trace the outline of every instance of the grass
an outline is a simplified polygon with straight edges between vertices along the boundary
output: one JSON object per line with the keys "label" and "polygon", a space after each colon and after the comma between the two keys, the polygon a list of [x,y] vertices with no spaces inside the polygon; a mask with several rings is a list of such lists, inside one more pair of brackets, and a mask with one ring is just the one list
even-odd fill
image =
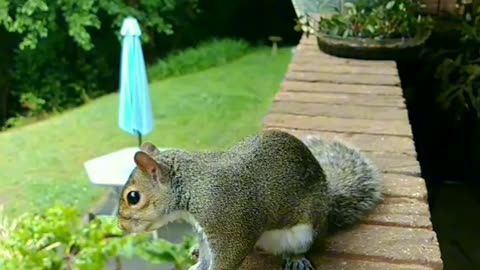
{"label": "grass", "polygon": [[[0,133],[0,204],[5,204],[7,214],[14,215],[27,211],[38,211],[57,203],[75,203],[82,212],[92,207],[106,189],[90,185],[82,164],[87,160],[122,148],[136,145],[137,139],[121,131],[117,126],[118,94],[111,94],[98,99],[83,106],[38,123]],[[161,147],[179,147],[193,150],[210,149],[221,149],[229,146],[242,138],[259,130],[264,116],[267,112],[286,70],[291,54],[290,49],[281,49],[276,57],[271,56],[268,48],[253,49],[243,57],[224,65],[191,74],[153,82],[150,87],[155,119],[155,131],[145,138]]]}
{"label": "grass", "polygon": [[199,71],[216,66],[225,64],[246,54],[250,48],[247,42],[241,40],[225,39],[218,40],[214,39],[202,43],[195,47],[174,53],[152,65],[148,70],[149,76],[152,80],[160,80],[168,77],[177,76]]}

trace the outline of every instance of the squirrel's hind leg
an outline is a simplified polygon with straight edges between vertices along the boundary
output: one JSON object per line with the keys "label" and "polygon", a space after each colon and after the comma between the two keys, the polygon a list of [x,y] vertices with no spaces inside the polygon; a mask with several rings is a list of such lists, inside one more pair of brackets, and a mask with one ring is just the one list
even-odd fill
{"label": "squirrel's hind leg", "polygon": [[312,263],[304,256],[311,248],[315,241],[316,235],[314,228],[311,224],[299,224],[289,228],[273,230],[264,232],[258,241],[256,246],[269,253],[283,256],[285,261],[284,270],[314,270]]}

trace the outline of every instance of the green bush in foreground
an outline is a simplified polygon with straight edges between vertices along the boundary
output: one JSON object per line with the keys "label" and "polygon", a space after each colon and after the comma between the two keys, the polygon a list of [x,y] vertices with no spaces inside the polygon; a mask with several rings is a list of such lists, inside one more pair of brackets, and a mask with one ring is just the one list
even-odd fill
{"label": "green bush in foreground", "polygon": [[152,263],[172,263],[176,270],[184,269],[194,263],[190,255],[192,246],[195,244],[192,238],[186,238],[182,244],[174,244],[161,239],[151,240],[149,234],[133,235],[123,235],[117,227],[115,218],[96,218],[87,222],[81,218],[78,211],[72,207],[57,207],[49,208],[44,214],[26,214],[13,221],[8,221],[0,216],[0,268],[5,270],[28,269],[35,270],[80,269],[99,270],[104,269],[108,261],[115,258],[117,269],[121,269],[121,258],[141,258]]}
{"label": "green bush in foreground", "polygon": [[248,52],[249,46],[247,42],[241,40],[225,39],[220,40],[215,39],[202,43],[195,47],[191,48],[171,54],[163,60],[160,60],[149,68],[149,80],[160,80],[168,77],[184,75],[190,73],[199,71],[224,64],[242,56]]}

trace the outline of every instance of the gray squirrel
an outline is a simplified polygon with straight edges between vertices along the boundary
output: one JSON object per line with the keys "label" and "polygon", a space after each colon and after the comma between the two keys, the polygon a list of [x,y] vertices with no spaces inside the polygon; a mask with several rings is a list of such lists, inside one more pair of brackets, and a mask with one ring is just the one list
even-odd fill
{"label": "gray squirrel", "polygon": [[285,270],[315,270],[306,254],[311,248],[321,246],[327,234],[356,223],[368,214],[382,199],[382,178],[377,168],[360,152],[338,142],[329,143],[311,135],[302,140],[286,132],[277,130],[267,130],[245,139],[226,151],[212,152],[192,152],[181,150],[160,151],[153,143],[145,142],[134,156],[136,166],[123,189],[118,214],[119,226],[123,231],[139,233],[155,230],[174,220],[182,219],[193,225],[200,237],[200,256],[198,262],[189,270],[234,270],[239,268],[246,257],[256,250],[283,257]]}

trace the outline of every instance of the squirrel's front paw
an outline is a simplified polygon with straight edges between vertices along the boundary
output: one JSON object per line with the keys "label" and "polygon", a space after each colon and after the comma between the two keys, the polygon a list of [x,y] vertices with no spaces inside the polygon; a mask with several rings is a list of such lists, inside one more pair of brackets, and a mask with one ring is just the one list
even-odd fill
{"label": "squirrel's front paw", "polygon": [[287,258],[284,266],[284,270],[315,270],[315,269],[312,264],[308,259],[304,257],[300,257],[300,258]]}
{"label": "squirrel's front paw", "polygon": [[198,262],[199,258],[199,248],[194,248],[193,250],[192,248],[191,255],[192,259],[196,262]]}

